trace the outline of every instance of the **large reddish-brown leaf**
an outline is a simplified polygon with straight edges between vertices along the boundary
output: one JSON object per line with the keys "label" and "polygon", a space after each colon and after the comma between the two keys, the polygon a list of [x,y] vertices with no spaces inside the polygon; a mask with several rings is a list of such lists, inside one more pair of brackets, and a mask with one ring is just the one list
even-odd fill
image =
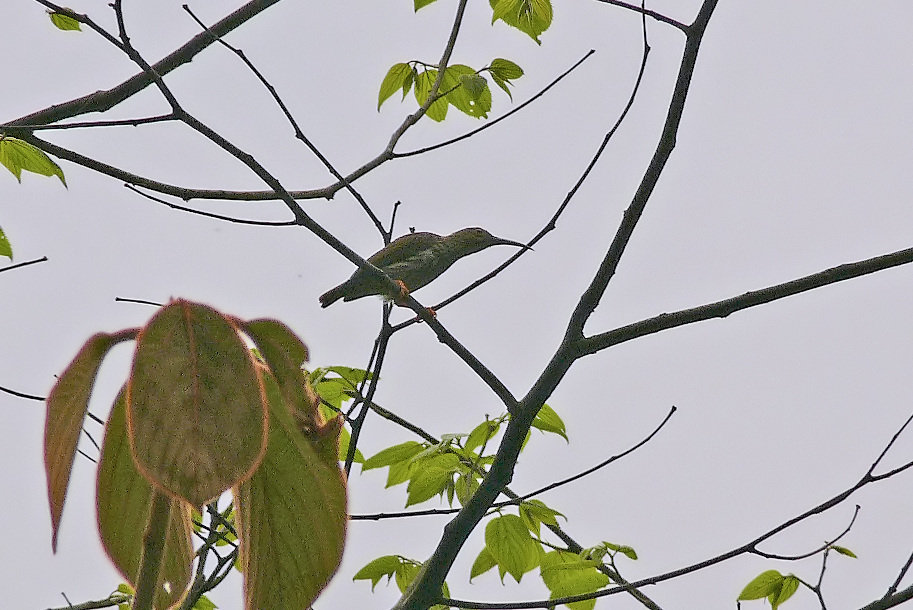
{"label": "large reddish-brown leaf", "polygon": [[[100,538],[109,557],[126,580],[136,587],[143,549],[143,537],[149,513],[153,487],[137,470],[131,454],[126,431],[126,410],[123,390],[120,392],[108,420],[98,468],[97,487],[97,518]],[[191,537],[190,508],[188,504],[173,497],[155,604],[156,609],[170,608],[180,601],[191,581],[194,552]]]}
{"label": "large reddish-brown leaf", "polygon": [[89,339],[59,378],[47,399],[47,414],[44,444],[45,467],[47,476],[48,494],[52,523],[52,548],[56,551],[59,527],[72,467],[77,449],[77,445],[97,372],[106,353],[119,339],[113,335],[98,333]]}
{"label": "large reddish-brown leaf", "polygon": [[250,476],[262,458],[266,446],[267,413],[262,384],[249,351],[232,323],[216,310],[204,305],[178,300],[162,308],[139,334],[127,392],[127,424],[133,455],[140,470],[153,484],[199,507]]}
{"label": "large reddish-brown leaf", "polygon": [[[344,546],[347,516],[345,483],[335,452],[325,452],[317,447],[330,439],[314,437],[300,430],[283,399],[277,383],[268,372],[264,372],[270,411],[268,448],[263,461],[251,478],[235,490],[242,565],[245,582],[245,609],[250,610],[309,608],[338,567]],[[319,435],[338,434],[339,427],[331,422]]]}

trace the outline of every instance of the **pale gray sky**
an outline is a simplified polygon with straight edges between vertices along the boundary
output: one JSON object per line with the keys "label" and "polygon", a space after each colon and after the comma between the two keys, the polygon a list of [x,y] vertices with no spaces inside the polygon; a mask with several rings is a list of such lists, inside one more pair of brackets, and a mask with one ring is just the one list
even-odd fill
{"label": "pale gray sky", "polygon": [[[641,560],[621,566],[628,579],[647,577],[726,552],[854,484],[912,410],[913,268],[902,267],[616,347],[577,363],[549,402],[567,422],[571,443],[537,434],[522,457],[512,487],[521,493],[592,466],[649,434],[673,404],[680,409],[666,429],[646,447],[608,469],[541,498],[568,517],[566,530],[586,547],[607,540],[634,546]],[[913,245],[910,164],[913,158],[913,42],[908,31],[913,9],[907,2],[850,3],[722,0],[705,37],[675,151],[588,333],[715,300]],[[365,365],[379,321],[380,303],[372,298],[320,310],[316,296],[349,276],[353,266],[303,229],[238,226],[176,212],[131,193],[114,180],[62,162],[70,189],[51,179],[0,173],[0,224],[14,245],[17,263],[47,255],[50,262],[1,274],[0,385],[41,395],[92,332],[140,325],[153,313],[149,307],[114,302],[115,296],[163,301],[172,295],[201,300],[240,317],[277,316],[308,342],[314,365]],[[383,220],[399,199],[398,234],[411,227],[443,233],[475,225],[512,239],[527,240],[547,222],[624,106],[639,67],[641,32],[636,14],[596,2],[556,4],[554,24],[537,47],[527,36],[490,21],[488,2],[471,3],[452,61],[478,67],[497,57],[511,58],[527,71],[514,88],[514,103],[494,90],[494,118],[530,97],[592,48],[596,54],[544,98],[492,130],[431,154],[388,163],[355,184]],[[441,322],[521,397],[551,357],[577,298],[592,276],[655,147],[679,61],[683,36],[652,20],[647,26],[653,50],[637,105],[551,235],[503,275],[438,314]],[[230,36],[269,77],[316,145],[345,173],[377,155],[415,101],[392,99],[376,113],[377,87],[391,63],[439,58],[456,5],[443,0],[413,15],[410,2],[282,2]],[[52,554],[41,451],[44,405],[0,394],[4,543],[0,547],[3,607],[41,609],[103,597],[121,582],[96,542],[93,468],[86,459],[77,459],[56,556]],[[1,9],[4,89],[0,122],[118,83],[136,69],[94,34],[57,32],[38,3],[20,0]],[[331,182],[248,72],[225,50],[213,47],[167,78],[189,110],[263,162],[290,189],[318,188]],[[863,510],[844,544],[860,559],[831,558],[823,587],[838,607],[857,607],[882,595],[913,548],[912,499],[906,475],[865,490],[841,507],[787,532],[763,547],[771,553],[805,553],[843,530],[858,502]],[[466,432],[500,407],[482,384],[422,325],[395,336],[376,401],[435,434]],[[49,140],[155,179],[193,187],[263,189],[245,169],[184,128],[154,126],[45,134]],[[343,566],[316,608],[388,608],[398,596],[395,587],[351,582],[354,571],[379,554],[400,554],[422,560],[433,550],[445,518],[425,518],[352,524]],[[742,558],[644,591],[665,608],[732,608],[740,589],[759,572],[773,568],[816,581],[820,560],[788,563]],[[154,61],[198,31],[177,2],[125,3],[133,44]],[[502,588],[494,570],[467,584],[469,567],[482,545],[481,530],[472,536],[447,580],[454,598],[530,600],[549,596],[535,572]],[[364,256],[376,251],[381,241],[349,194],[304,203],[307,212]],[[382,490],[386,473],[355,470],[350,484],[351,513],[399,510],[405,501],[404,489]],[[502,261],[506,251],[494,248],[464,261],[416,296],[425,303],[437,302]],[[401,142],[403,152],[462,133],[480,124],[454,110],[443,125],[424,120]],[[103,371],[91,411],[103,417],[124,374],[129,350],[122,346]],[[248,218],[287,219],[281,203],[208,204],[202,208]],[[361,438],[366,455],[410,435],[375,418]],[[103,119],[165,113],[167,105],[150,89]],[[699,3],[664,1],[649,7],[689,22]],[[239,580],[212,595],[223,610],[240,608]],[[209,23],[235,8],[222,1],[190,4]],[[111,25],[106,1],[86,0],[71,7]],[[913,458],[913,440],[907,435],[887,461],[893,466]],[[812,595],[801,589],[787,608],[816,608]],[[620,595],[596,608],[640,608]]]}

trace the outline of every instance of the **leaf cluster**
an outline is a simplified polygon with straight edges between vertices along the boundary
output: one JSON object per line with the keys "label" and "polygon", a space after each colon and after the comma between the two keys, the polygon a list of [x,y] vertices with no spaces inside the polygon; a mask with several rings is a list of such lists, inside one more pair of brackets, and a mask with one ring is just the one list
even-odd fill
{"label": "leaf cluster", "polygon": [[[116,399],[106,426],[98,467],[97,490],[98,529],[103,546],[122,575],[137,591],[136,608],[169,608],[181,600],[190,585],[194,553],[191,541],[191,512],[232,488],[247,608],[309,606],[335,571],[341,558],[347,520],[345,484],[337,461],[341,418],[323,419],[301,364],[309,357],[304,343],[281,322],[265,319],[244,322],[203,305],[179,300],[162,307],[143,329],[93,335],[60,377],[48,399],[45,457],[55,545],[77,442],[98,369],[109,350],[120,341],[135,338],[137,344],[130,375]],[[247,347],[245,337],[256,345],[256,354]]]}
{"label": "leaf cluster", "polygon": [[[457,64],[447,66],[443,74],[437,95],[431,103],[426,113],[429,118],[439,122],[445,120],[450,104],[471,117],[486,118],[491,109],[492,97],[488,82],[482,73],[488,72],[496,84],[500,87],[512,98],[508,85],[513,85],[511,81],[523,76],[523,70],[515,63],[507,59],[497,58],[488,66],[479,70],[475,70],[467,65]],[[397,63],[392,66],[382,81],[378,97],[378,111],[386,100],[398,91],[402,91],[402,100],[413,88],[415,98],[419,106],[423,106],[429,98],[439,74],[439,69],[415,61],[405,63]]]}

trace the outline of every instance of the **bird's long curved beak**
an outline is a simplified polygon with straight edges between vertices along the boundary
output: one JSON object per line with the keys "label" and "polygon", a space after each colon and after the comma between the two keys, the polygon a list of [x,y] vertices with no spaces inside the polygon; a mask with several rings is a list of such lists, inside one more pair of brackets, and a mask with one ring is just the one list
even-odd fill
{"label": "bird's long curved beak", "polygon": [[497,238],[497,241],[492,245],[507,245],[519,247],[526,250],[533,250],[533,248],[525,244],[511,240],[506,239],[502,238]]}

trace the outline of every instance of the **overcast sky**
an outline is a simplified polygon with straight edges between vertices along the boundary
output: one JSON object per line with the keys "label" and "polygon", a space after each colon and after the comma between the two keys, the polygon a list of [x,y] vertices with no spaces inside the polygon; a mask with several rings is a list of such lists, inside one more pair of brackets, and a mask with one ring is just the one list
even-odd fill
{"label": "overcast sky", "polygon": [[[644,438],[675,405],[673,421],[649,445],[609,468],[540,498],[567,516],[566,530],[586,547],[605,540],[634,546],[641,559],[619,565],[629,580],[675,569],[732,549],[855,484],[913,409],[913,268],[902,267],[615,347],[577,363],[549,402],[567,422],[570,442],[536,433],[520,461],[512,487],[519,494],[580,471]],[[721,0],[705,36],[675,151],[599,309],[586,328],[592,333],[912,246],[913,7],[901,0],[866,3]],[[177,296],[206,302],[239,317],[275,316],[291,325],[309,345],[314,365],[365,366],[380,319],[380,301],[370,298],[321,310],[316,297],[350,275],[354,266],[302,228],[249,227],[185,214],[139,197],[114,180],[62,161],[69,189],[54,179],[0,172],[0,222],[20,262],[46,256],[50,261],[0,275],[0,385],[41,396],[91,333],[140,325],[155,312],[147,306],[114,302],[119,297],[164,301]],[[509,98],[495,89],[492,118],[509,112],[594,48],[596,54],[543,98],[495,128],[433,153],[387,163],[355,184],[384,221],[398,200],[397,235],[414,228],[442,233],[477,225],[509,239],[528,240],[546,224],[622,110],[639,68],[642,35],[637,14],[596,2],[556,3],[554,24],[538,46],[525,35],[490,21],[488,2],[471,2],[452,60],[479,68],[497,56],[513,59],[526,71]],[[499,278],[439,312],[439,320],[521,397],[554,353],[573,307],[598,265],[656,145],[681,55],[682,34],[649,20],[650,63],[630,116],[552,233]],[[414,15],[410,1],[282,2],[229,36],[272,81],[313,142],[345,174],[377,155],[415,102],[394,97],[377,113],[377,89],[387,69],[398,60],[438,61],[456,5],[442,0]],[[76,460],[56,555],[52,555],[42,458],[44,404],[0,394],[1,515],[6,526],[0,556],[3,607],[44,609],[104,597],[121,582],[98,544],[94,513],[94,466],[82,457]],[[91,33],[58,32],[35,1],[17,0],[1,8],[4,95],[0,99],[0,122],[119,83],[137,69],[112,46]],[[768,553],[804,554],[843,531],[860,503],[856,526],[841,542],[860,557],[830,559],[823,590],[836,607],[857,607],[884,594],[913,548],[909,474],[865,490],[837,509],[788,531],[763,547]],[[256,157],[291,189],[318,188],[333,181],[299,142],[267,94],[232,54],[214,46],[166,78],[188,110]],[[376,401],[436,435],[467,431],[502,408],[481,382],[421,324],[394,336]],[[154,179],[190,188],[264,189],[244,167],[184,128],[160,126],[46,133],[51,141]],[[386,608],[399,596],[396,587],[353,582],[352,574],[376,555],[398,554],[422,560],[434,550],[444,517],[352,524],[342,567],[316,608]],[[644,591],[665,608],[730,607],[746,582],[768,568],[816,581],[821,560],[788,563],[746,557]],[[198,32],[177,2],[124,3],[133,43],[154,62]],[[447,579],[453,598],[531,600],[549,596],[535,572],[502,588],[494,570],[468,584],[469,567],[483,544],[481,529],[471,537]],[[303,201],[306,211],[365,257],[382,242],[351,196],[341,192],[331,201]],[[425,304],[438,302],[505,260],[507,249],[493,248],[461,262],[416,297]],[[382,490],[386,472],[357,473],[349,481],[352,514],[402,509],[405,489]],[[466,132],[481,123],[454,110],[442,125],[423,119],[397,148],[404,152]],[[102,371],[91,411],[103,418],[126,372],[130,348],[121,345]],[[190,203],[239,218],[288,219],[281,203]],[[106,116],[82,119],[135,117],[168,112],[164,100],[151,88]],[[411,436],[375,417],[361,439],[365,455]],[[230,3],[203,0],[190,5],[209,24],[236,8]],[[664,1],[649,6],[688,23],[699,2]],[[71,7],[114,29],[106,1],[85,0]],[[239,578],[211,596],[224,610],[240,608]],[[913,436],[901,438],[887,465],[913,460]],[[800,589],[787,608],[816,608],[812,594]],[[638,603],[618,596],[596,608],[637,608]]]}

